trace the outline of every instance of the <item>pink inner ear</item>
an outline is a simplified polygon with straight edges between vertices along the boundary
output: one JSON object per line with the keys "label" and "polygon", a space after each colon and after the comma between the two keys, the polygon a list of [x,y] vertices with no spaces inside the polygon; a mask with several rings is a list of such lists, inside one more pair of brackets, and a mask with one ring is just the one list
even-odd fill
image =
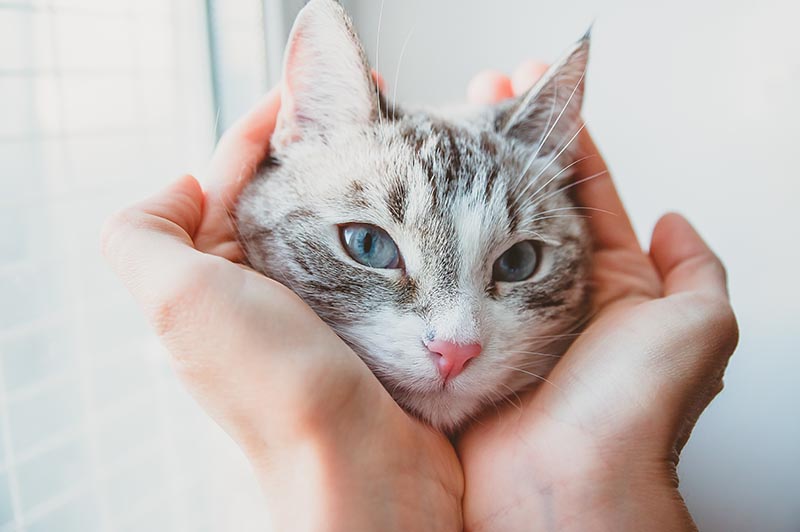
{"label": "pink inner ear", "polygon": [[303,33],[295,27],[293,37],[288,44],[284,59],[283,78],[281,82],[281,104],[276,123],[275,131],[271,140],[273,147],[282,148],[297,141],[302,137],[296,115],[297,111],[292,86],[291,74],[293,69],[291,67],[297,59],[298,53],[297,47]]}
{"label": "pink inner ear", "polygon": [[342,7],[333,0],[315,0],[307,3],[298,15],[291,33],[284,58],[282,86],[281,90],[282,102],[273,143],[277,149],[305,139],[307,135],[325,134],[354,125],[362,125],[372,119],[372,114],[375,103],[374,85],[369,76],[363,50]]}
{"label": "pink inner ear", "polygon": [[295,117],[294,103],[286,90],[282,90],[280,111],[277,118],[275,130],[270,142],[273,148],[283,148],[301,139],[301,134],[298,122]]}
{"label": "pink inner ear", "polygon": [[372,68],[371,73],[374,81],[378,87],[378,88],[382,93],[385,91],[386,85],[384,77],[380,73],[373,69]]}

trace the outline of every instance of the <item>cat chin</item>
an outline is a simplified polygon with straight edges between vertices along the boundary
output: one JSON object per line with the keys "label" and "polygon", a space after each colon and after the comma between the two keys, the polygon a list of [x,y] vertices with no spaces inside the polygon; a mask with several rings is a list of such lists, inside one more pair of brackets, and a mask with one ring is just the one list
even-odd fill
{"label": "cat chin", "polygon": [[400,406],[410,413],[438,430],[447,434],[454,434],[471,420],[475,419],[485,405],[482,401],[468,394],[454,392],[446,387],[437,391],[424,393],[403,391],[395,388],[393,396]]}

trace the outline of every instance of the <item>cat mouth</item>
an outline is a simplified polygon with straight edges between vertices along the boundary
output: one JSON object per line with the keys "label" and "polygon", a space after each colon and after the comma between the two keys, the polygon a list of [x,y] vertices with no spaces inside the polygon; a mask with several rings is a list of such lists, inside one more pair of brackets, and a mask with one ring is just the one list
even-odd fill
{"label": "cat mouth", "polygon": [[452,379],[445,379],[437,375],[436,378],[431,379],[426,385],[420,385],[413,387],[408,387],[401,384],[387,383],[387,390],[393,390],[392,394],[397,399],[400,397],[412,397],[417,399],[441,401],[446,400],[455,400],[468,397],[469,393],[459,384],[463,377],[459,376]]}
{"label": "cat mouth", "polygon": [[420,390],[396,389],[392,395],[399,405],[410,414],[433,426],[437,429],[446,432],[450,432],[459,426],[467,419],[481,409],[482,401],[470,394],[454,388],[448,384],[437,384],[435,388],[424,391]]}

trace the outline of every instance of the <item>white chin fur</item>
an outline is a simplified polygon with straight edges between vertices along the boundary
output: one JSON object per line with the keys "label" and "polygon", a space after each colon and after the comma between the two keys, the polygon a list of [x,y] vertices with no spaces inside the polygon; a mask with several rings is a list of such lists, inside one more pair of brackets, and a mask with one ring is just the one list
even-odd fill
{"label": "white chin fur", "polygon": [[479,414],[483,406],[478,398],[465,395],[457,395],[445,389],[440,392],[428,394],[411,394],[399,397],[399,401],[403,407],[412,412],[438,430],[449,433],[453,432]]}

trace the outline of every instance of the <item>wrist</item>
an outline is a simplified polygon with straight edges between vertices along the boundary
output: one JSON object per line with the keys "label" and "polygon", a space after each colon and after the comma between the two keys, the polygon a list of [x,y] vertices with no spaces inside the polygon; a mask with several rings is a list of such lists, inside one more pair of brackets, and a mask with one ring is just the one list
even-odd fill
{"label": "wrist", "polygon": [[[598,478],[590,475],[577,478],[563,476],[553,479],[544,477],[527,479],[528,486],[509,496],[500,492],[494,497],[493,512],[482,515],[473,508],[465,511],[465,530],[469,532],[557,531],[564,532],[638,530],[647,530],[657,532],[694,531],[696,528],[681,496],[674,484],[655,479],[644,481],[620,475]],[[502,496],[505,504],[498,506],[497,501]]]}
{"label": "wrist", "polygon": [[[635,448],[610,454],[606,451],[616,445],[596,445],[587,434],[572,434],[568,437],[549,438],[541,433],[530,439],[515,438],[518,444],[513,446],[499,459],[495,448],[465,449],[471,454],[465,466],[465,477],[484,479],[480,485],[467,482],[464,507],[465,530],[469,532],[560,531],[558,532],[635,530],[670,531],[692,531],[696,528],[678,490],[673,463],[667,460],[652,459],[650,451]],[[565,446],[564,442],[576,443]]]}
{"label": "wrist", "polygon": [[[461,530],[461,489],[438,476],[430,463],[408,459],[407,452],[396,460],[388,459],[381,449],[392,453],[398,450],[388,442],[364,441],[364,447],[341,450],[314,441],[294,445],[290,452],[278,453],[256,465],[256,472],[266,499],[272,529],[304,532],[373,531],[439,530],[456,532]],[[421,454],[427,451],[418,445],[415,450]]]}
{"label": "wrist", "polygon": [[380,387],[380,394],[372,394],[367,386],[368,400],[356,392],[352,400],[341,404],[339,412],[324,424],[318,419],[276,446],[274,441],[257,451],[251,448],[248,452],[266,498],[274,530],[321,531],[390,531],[421,530],[462,531],[461,509],[463,490],[462,474],[455,452],[446,438],[408,417]]}
{"label": "wrist", "polygon": [[657,532],[692,531],[696,528],[678,490],[674,475],[668,473],[666,467],[647,467],[621,458],[611,463],[603,462],[582,463],[578,461],[565,472],[552,476],[545,474],[534,482],[530,500],[520,508],[531,510],[539,507],[535,515],[548,516],[547,522],[543,521],[536,530],[582,531],[587,530],[607,531],[630,530],[647,530]]}

